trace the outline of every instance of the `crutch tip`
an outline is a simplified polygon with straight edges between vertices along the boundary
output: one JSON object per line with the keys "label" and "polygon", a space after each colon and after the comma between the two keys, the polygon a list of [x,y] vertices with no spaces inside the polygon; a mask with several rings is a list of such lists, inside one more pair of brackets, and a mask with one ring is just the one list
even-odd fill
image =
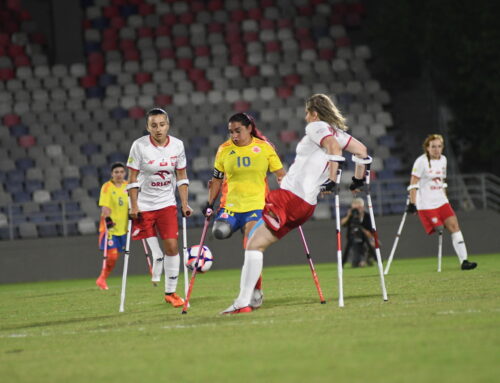
{"label": "crutch tip", "polygon": [[324,300],[319,303],[323,304],[326,304],[326,301]]}
{"label": "crutch tip", "polygon": [[181,314],[184,314],[182,315],[187,314],[187,311],[186,310],[182,310]]}
{"label": "crutch tip", "polygon": [[386,299],[385,297],[384,302],[388,302],[389,301],[387,297]]}

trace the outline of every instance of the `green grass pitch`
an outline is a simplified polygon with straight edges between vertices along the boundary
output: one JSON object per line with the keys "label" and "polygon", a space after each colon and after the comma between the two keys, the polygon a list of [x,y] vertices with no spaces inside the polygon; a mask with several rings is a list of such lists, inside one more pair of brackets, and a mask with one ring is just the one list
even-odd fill
{"label": "green grass pitch", "polygon": [[119,313],[120,278],[109,279],[110,291],[99,291],[91,280],[2,285],[0,291],[0,378],[2,382],[259,382],[498,382],[500,378],[500,254],[470,257],[480,264],[475,271],[460,271],[456,257],[443,257],[443,272],[436,273],[437,258],[395,260],[386,281],[390,302],[382,302],[377,267],[358,269],[346,268],[344,272],[345,308],[338,308],[336,264],[318,264],[317,270],[327,302],[321,306],[305,258],[303,266],[275,267],[264,268],[265,303],[262,308],[250,314],[221,316],[217,313],[230,305],[237,294],[239,283],[239,270],[213,271],[197,277],[192,298],[192,306],[187,315],[163,303],[162,287],[153,288],[146,275],[129,277],[125,313]]}

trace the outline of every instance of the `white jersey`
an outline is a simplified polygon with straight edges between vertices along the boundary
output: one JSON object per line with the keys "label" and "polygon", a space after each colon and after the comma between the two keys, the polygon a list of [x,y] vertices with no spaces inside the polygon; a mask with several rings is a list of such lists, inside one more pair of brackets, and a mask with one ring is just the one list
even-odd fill
{"label": "white jersey", "polygon": [[325,147],[321,147],[321,143],[327,136],[333,136],[343,149],[347,146],[352,137],[344,131],[330,125],[322,121],[316,121],[308,124],[305,129],[305,135],[297,145],[296,150],[296,156],[294,162],[290,167],[286,175],[281,182],[280,188],[288,190],[301,198],[311,205],[317,205],[317,196],[320,191],[320,185],[329,179],[329,163]]}
{"label": "white jersey", "polygon": [[424,154],[417,158],[413,166],[412,175],[417,177],[420,179],[418,184],[419,186],[416,196],[416,205],[418,210],[436,209],[448,202],[443,186],[446,175],[447,160],[445,156],[441,155],[440,159],[435,160],[431,158],[429,166],[428,157]]}
{"label": "white jersey", "polygon": [[127,166],[131,169],[139,171],[138,180],[140,186],[140,190],[138,198],[138,206],[141,211],[149,211],[158,210],[168,206],[176,206],[175,192],[176,184],[176,170],[182,169],[186,168],[186,159],[183,142],[172,136],[168,136],[167,143],[163,146],[158,146],[149,135],[139,138],[133,142],[128,160]]}

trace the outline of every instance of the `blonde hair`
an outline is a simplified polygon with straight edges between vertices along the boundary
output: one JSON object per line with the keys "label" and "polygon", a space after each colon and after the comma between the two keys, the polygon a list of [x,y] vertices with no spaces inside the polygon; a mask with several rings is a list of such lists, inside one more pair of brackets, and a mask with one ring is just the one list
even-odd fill
{"label": "blonde hair", "polygon": [[359,197],[355,198],[354,198],[351,203],[351,206],[356,205],[360,205],[358,206],[364,207],[365,205],[365,203],[363,199]]}
{"label": "blonde hair", "polygon": [[427,149],[427,148],[430,144],[430,142],[436,140],[440,140],[443,146],[443,150],[444,148],[444,139],[442,135],[438,134],[431,134],[427,136],[423,143],[423,150],[425,155],[426,155],[429,165],[430,168],[431,166],[430,155]]}
{"label": "blonde hair", "polygon": [[324,94],[313,94],[306,102],[306,110],[310,113],[315,112],[318,114],[318,118],[322,121],[324,121],[344,131],[348,130],[348,127],[346,125],[346,120],[330,98]]}

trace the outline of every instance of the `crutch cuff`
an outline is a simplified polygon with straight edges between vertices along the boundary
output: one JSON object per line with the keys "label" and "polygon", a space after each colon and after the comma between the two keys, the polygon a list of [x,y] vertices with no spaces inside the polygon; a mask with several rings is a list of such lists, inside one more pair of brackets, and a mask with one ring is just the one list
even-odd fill
{"label": "crutch cuff", "polygon": [[186,177],[186,179],[181,179],[176,182],[176,184],[177,188],[181,186],[181,185],[185,185],[189,186],[189,181]]}
{"label": "crutch cuff", "polygon": [[343,162],[345,161],[345,157],[337,155],[327,155],[327,158],[329,162]]}
{"label": "crutch cuff", "polygon": [[407,191],[411,191],[413,189],[418,189],[419,187],[419,185],[417,184],[412,184],[407,187]]}
{"label": "crutch cuff", "polygon": [[357,164],[367,165],[372,163],[373,160],[372,157],[368,156],[364,158],[360,158],[354,155],[352,155],[352,161],[356,163]]}
{"label": "crutch cuff", "polygon": [[127,191],[135,188],[139,188],[140,186],[139,182],[132,182],[134,183],[129,183],[127,184],[126,189]]}

